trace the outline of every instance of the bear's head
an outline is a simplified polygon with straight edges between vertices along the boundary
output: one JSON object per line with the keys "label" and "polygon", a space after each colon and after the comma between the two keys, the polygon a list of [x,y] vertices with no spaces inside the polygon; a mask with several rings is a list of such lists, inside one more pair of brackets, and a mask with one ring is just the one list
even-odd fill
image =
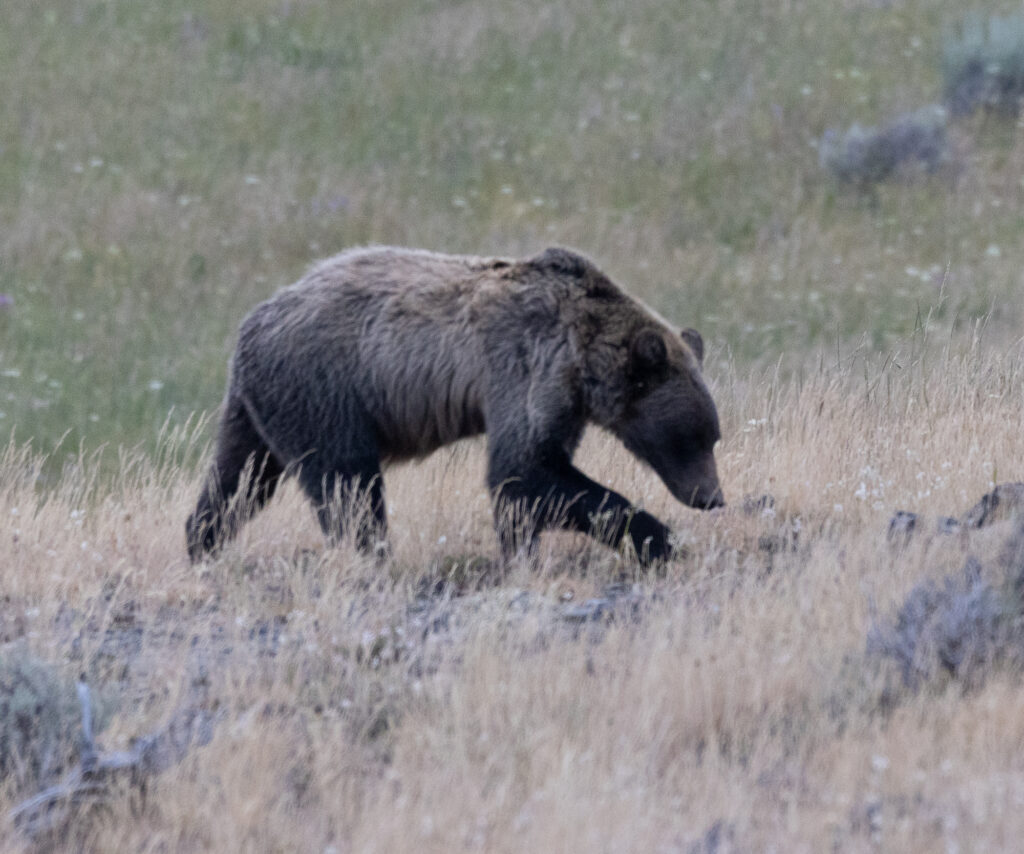
{"label": "bear's head", "polygon": [[684,329],[679,338],[668,330],[644,325],[634,333],[629,344],[627,371],[628,390],[626,403],[613,429],[629,450],[652,467],[664,482],[674,497],[688,506],[705,509],[723,506],[724,500],[717,473],[713,449],[721,435],[716,406],[701,376],[703,342],[696,330]]}

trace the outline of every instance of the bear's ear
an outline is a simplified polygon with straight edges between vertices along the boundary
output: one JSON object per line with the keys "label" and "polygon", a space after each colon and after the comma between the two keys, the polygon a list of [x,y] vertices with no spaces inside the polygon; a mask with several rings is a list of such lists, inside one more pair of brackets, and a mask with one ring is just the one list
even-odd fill
{"label": "bear's ear", "polygon": [[582,278],[586,272],[586,263],[580,255],[570,250],[558,247],[551,247],[531,259],[530,263],[538,268],[574,278]]}
{"label": "bear's ear", "polygon": [[650,328],[644,328],[639,331],[633,339],[631,345],[631,365],[633,373],[639,375],[649,375],[656,372],[665,365],[667,358],[667,348],[664,339],[660,333]]}
{"label": "bear's ear", "polygon": [[702,337],[698,331],[692,328],[686,328],[681,331],[681,336],[694,354],[699,364],[703,365],[704,346]]}

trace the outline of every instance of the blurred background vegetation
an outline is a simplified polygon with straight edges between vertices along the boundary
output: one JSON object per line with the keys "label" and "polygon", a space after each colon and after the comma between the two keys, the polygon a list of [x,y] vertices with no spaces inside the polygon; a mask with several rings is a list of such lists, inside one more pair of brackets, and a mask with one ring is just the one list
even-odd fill
{"label": "blurred background vegetation", "polygon": [[[777,362],[792,368],[829,354],[888,357],[922,329],[975,330],[982,318],[987,338],[1001,346],[1021,337],[1024,135],[1004,78],[988,73],[1018,61],[1019,5],[996,2],[971,18],[952,0],[755,2],[751,0],[566,0],[560,3],[453,0],[163,0],[8,0],[0,31],[0,431],[61,457],[105,445],[155,447],[162,426],[217,407],[237,324],[251,305],[298,277],[311,261],[355,244],[390,243],[481,254],[524,254],[554,243],[575,246],[676,322],[700,327],[711,347],[710,375],[725,363],[742,371]],[[906,113],[964,94],[957,75],[970,64],[984,104],[949,110],[941,168],[855,178],[829,170],[822,139],[854,140]]]}

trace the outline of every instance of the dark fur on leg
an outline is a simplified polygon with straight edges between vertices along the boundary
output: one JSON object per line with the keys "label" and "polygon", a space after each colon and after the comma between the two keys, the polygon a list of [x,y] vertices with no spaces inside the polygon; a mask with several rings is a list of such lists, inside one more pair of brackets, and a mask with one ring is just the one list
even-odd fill
{"label": "dark fur on leg", "polygon": [[373,459],[365,459],[354,463],[340,463],[340,470],[322,472],[318,466],[304,465],[299,475],[300,484],[316,508],[317,516],[325,536],[333,542],[339,542],[344,535],[346,525],[355,523],[354,539],[358,550],[369,553],[375,552],[388,535],[383,485],[379,462]]}
{"label": "dark fur on leg", "polygon": [[[206,553],[216,552],[225,542],[233,537],[242,523],[260,509],[273,496],[284,468],[261,439],[240,402],[229,400],[226,405],[217,442],[214,461],[194,511],[185,524],[189,558],[195,563]],[[238,494],[242,485],[244,494]]]}
{"label": "dark fur on leg", "polygon": [[559,528],[587,533],[615,548],[628,536],[639,559],[644,565],[667,559],[672,555],[668,528],[651,514],[633,507],[624,497],[592,480],[574,467],[564,455],[548,455],[545,466],[531,467],[522,475],[507,474],[492,463],[489,482],[494,500],[495,518],[504,557],[510,559],[524,546],[531,548],[542,529]]}

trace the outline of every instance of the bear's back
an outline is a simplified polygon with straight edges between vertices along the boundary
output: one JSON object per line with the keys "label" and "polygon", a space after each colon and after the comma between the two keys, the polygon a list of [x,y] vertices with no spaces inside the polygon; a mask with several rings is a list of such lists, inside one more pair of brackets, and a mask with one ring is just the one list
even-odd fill
{"label": "bear's back", "polygon": [[243,323],[235,362],[235,381],[246,399],[259,409],[273,407],[284,383],[289,387],[289,397],[321,396],[341,388],[352,388],[374,420],[383,458],[400,459],[425,455],[441,445],[484,431],[483,398],[486,378],[481,369],[483,355],[474,323],[474,303],[494,287],[498,272],[509,267],[511,261],[448,255],[421,250],[376,247],[348,251],[316,264],[301,280],[283,289],[255,309]]}

